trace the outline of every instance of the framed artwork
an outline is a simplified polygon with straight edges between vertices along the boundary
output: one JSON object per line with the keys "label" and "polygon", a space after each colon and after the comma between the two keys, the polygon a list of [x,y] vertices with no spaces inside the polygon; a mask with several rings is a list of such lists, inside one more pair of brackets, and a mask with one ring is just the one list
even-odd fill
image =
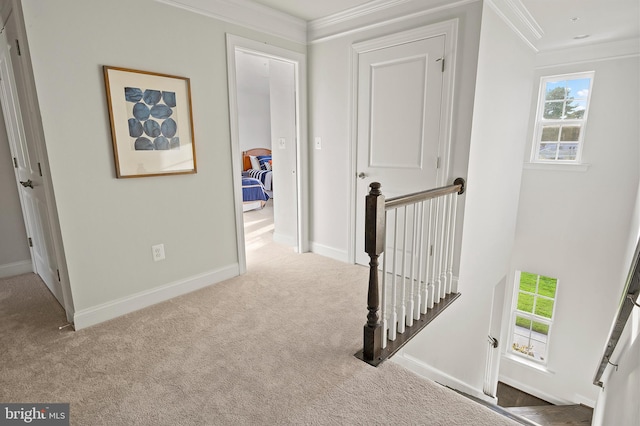
{"label": "framed artwork", "polygon": [[196,173],[196,158],[191,105],[190,82],[188,78],[116,67],[103,66],[110,120],[116,173],[117,178],[128,178],[163,175]]}

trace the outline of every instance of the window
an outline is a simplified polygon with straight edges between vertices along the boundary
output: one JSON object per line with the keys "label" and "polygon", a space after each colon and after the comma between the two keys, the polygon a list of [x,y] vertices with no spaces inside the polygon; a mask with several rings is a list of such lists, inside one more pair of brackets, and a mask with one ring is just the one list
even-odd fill
{"label": "window", "polygon": [[532,162],[543,163],[580,163],[591,90],[594,72],[587,72],[578,74],[544,77],[541,80],[533,148]]}
{"label": "window", "polygon": [[513,353],[546,364],[549,339],[552,326],[557,286],[557,279],[526,272],[520,272],[517,276],[516,289],[514,296],[514,305],[512,317],[511,349]]}

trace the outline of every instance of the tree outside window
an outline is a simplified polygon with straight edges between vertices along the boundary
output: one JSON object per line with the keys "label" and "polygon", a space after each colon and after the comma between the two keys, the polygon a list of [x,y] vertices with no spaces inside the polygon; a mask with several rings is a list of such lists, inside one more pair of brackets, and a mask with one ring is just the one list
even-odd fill
{"label": "tree outside window", "polygon": [[548,162],[579,163],[581,159],[582,147],[594,72],[568,75],[545,77],[541,80],[536,126],[533,157],[532,162]]}

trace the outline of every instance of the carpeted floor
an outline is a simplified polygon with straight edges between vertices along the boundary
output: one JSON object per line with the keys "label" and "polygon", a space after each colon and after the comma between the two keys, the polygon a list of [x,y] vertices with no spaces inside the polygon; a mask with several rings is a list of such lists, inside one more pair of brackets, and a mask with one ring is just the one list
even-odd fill
{"label": "carpeted floor", "polygon": [[248,253],[248,274],[84,330],[58,329],[65,321],[64,312],[37,277],[29,274],[0,280],[0,402],[70,402],[72,425],[368,425],[372,424],[453,425],[510,425],[517,424],[443,387],[412,374],[390,361],[375,369],[352,356],[359,349],[365,312],[367,270],[312,254],[295,254],[291,249],[270,243],[268,230],[261,233],[255,223],[255,250]]}

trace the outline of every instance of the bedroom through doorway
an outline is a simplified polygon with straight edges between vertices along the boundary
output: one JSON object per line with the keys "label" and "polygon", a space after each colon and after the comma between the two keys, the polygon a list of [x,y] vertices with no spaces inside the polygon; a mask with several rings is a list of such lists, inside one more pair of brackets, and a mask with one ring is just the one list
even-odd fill
{"label": "bedroom through doorway", "polygon": [[238,224],[238,250],[241,273],[245,272],[247,253],[273,243],[293,248],[297,251],[305,251],[301,220],[302,214],[300,189],[303,185],[298,172],[301,165],[300,143],[302,131],[300,123],[300,64],[305,56],[272,46],[268,46],[235,36],[228,35],[229,86],[232,140]]}

